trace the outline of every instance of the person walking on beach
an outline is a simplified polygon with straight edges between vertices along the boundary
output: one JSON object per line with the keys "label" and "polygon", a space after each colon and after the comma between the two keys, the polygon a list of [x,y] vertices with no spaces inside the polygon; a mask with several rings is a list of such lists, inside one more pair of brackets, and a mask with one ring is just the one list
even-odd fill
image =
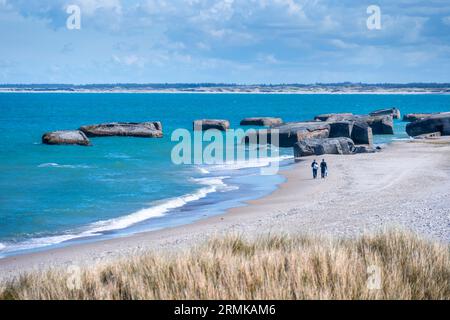
{"label": "person walking on beach", "polygon": [[311,166],[312,168],[313,174],[313,178],[316,179],[317,177],[317,175],[319,167],[318,162],[317,164],[316,160],[314,160]]}
{"label": "person walking on beach", "polygon": [[326,164],[325,159],[323,159],[320,165],[321,171],[321,175],[322,179],[325,179],[328,175],[328,171],[327,162]]}

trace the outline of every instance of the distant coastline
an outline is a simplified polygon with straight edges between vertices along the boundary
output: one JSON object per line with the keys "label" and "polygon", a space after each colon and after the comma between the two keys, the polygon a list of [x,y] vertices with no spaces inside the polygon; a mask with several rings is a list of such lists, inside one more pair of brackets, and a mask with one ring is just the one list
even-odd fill
{"label": "distant coastline", "polygon": [[227,93],[236,94],[450,94],[450,84],[444,83],[440,84],[436,83],[387,84],[372,84],[350,83],[322,84],[277,84],[271,85],[265,84],[251,85],[229,84],[217,84],[201,83],[199,84],[91,84],[83,85],[61,84],[4,84],[0,85],[0,93],[204,93],[209,94],[218,93],[223,94]]}

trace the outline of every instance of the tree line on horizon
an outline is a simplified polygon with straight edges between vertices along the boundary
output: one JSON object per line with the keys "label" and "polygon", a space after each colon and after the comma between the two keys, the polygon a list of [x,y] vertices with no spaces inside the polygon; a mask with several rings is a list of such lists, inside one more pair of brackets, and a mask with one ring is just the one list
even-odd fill
{"label": "tree line on horizon", "polygon": [[246,88],[258,87],[273,88],[287,87],[302,88],[328,88],[351,87],[374,88],[400,89],[404,88],[437,89],[446,89],[450,88],[450,83],[423,83],[419,82],[409,83],[371,83],[340,82],[336,83],[318,83],[310,84],[292,83],[270,84],[248,84],[226,83],[122,83],[100,84],[65,84],[61,83],[47,84],[0,84],[0,88],[17,89],[44,90],[68,90],[91,89],[184,89],[207,88],[237,88],[241,87]]}

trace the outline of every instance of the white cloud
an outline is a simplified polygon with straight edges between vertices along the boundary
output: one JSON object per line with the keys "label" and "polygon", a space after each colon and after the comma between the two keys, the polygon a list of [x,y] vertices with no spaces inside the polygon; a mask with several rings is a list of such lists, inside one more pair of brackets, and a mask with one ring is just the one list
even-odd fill
{"label": "white cloud", "polygon": [[117,14],[121,14],[122,12],[122,6],[120,0],[75,0],[75,3],[79,5],[82,11],[82,14],[92,15],[96,13],[99,9],[112,11]]}
{"label": "white cloud", "polygon": [[335,30],[341,26],[336,16],[326,15],[321,21],[321,26],[322,30],[327,31]]}
{"label": "white cloud", "polygon": [[432,52],[428,52],[416,50],[412,50],[414,51],[404,52],[402,55],[404,59],[403,60],[407,66],[414,67],[415,67],[427,64],[428,61],[435,58],[435,54]]}
{"label": "white cloud", "polygon": [[[18,23],[12,28],[3,28],[5,37],[9,33],[21,40],[0,51],[0,59],[15,58],[11,52],[19,52],[28,58],[26,51],[19,47],[20,43],[37,43],[32,39],[48,39],[42,47],[32,45],[37,57],[47,57],[38,62],[50,64],[56,59],[62,65],[68,54],[77,67],[92,60],[114,72],[115,67],[125,74],[147,73],[152,76],[159,67],[163,75],[178,80],[182,69],[185,77],[198,76],[197,70],[202,70],[210,79],[217,78],[244,70],[249,71],[245,76],[256,78],[258,74],[275,75],[280,79],[291,74],[293,80],[299,73],[306,76],[305,69],[318,78],[317,69],[330,68],[330,74],[348,76],[342,70],[355,69],[355,74],[373,74],[371,68],[389,68],[389,72],[396,69],[398,75],[408,74],[408,66],[439,65],[441,71],[443,65],[449,65],[449,54],[441,51],[432,56],[424,54],[449,44],[449,35],[445,32],[450,23],[450,6],[442,0],[402,0],[401,4],[386,0],[377,1],[382,9],[382,31],[372,32],[366,28],[366,4],[346,1],[291,0],[69,0],[0,0],[2,15],[10,14]],[[69,3],[79,4],[82,10],[82,31],[69,33],[64,29],[67,15],[63,7]],[[265,64],[266,72],[257,70],[261,63]],[[102,68],[98,67],[99,77],[103,72]]]}
{"label": "white cloud", "polygon": [[340,39],[332,39],[331,41],[330,39],[330,44],[336,47],[336,48],[343,49],[350,49],[357,48],[358,46],[358,45],[351,43],[346,42]]}
{"label": "white cloud", "polygon": [[204,42],[200,41],[196,43],[196,47],[202,50],[211,50],[211,46]]}
{"label": "white cloud", "polygon": [[450,16],[445,16],[447,17],[444,17],[443,16],[442,21],[445,25],[450,26]]}
{"label": "white cloud", "polygon": [[113,61],[119,64],[127,66],[133,66],[144,67],[145,63],[145,60],[142,58],[134,54],[130,54],[132,55],[127,55],[123,56],[113,55],[112,57]]}
{"label": "white cloud", "polygon": [[173,13],[177,11],[177,4],[179,5],[176,0],[169,1],[163,0],[148,0],[140,6],[148,13],[151,14],[164,14]]}
{"label": "white cloud", "polygon": [[270,54],[258,54],[257,59],[257,61],[267,64],[277,64],[281,62],[274,56],[276,55]]}
{"label": "white cloud", "polygon": [[229,20],[233,17],[234,11],[233,5],[235,0],[219,0],[209,7],[203,10],[201,10],[199,14],[192,21],[225,21]]}

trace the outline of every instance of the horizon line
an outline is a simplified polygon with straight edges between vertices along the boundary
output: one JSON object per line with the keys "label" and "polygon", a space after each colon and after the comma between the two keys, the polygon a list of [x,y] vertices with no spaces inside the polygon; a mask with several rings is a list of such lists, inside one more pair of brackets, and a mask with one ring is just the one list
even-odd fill
{"label": "horizon line", "polygon": [[450,86],[450,82],[372,82],[356,82],[344,81],[342,82],[335,82],[325,83],[321,82],[311,83],[237,83],[229,82],[231,83],[223,82],[150,82],[146,83],[128,82],[104,83],[28,83],[0,83],[0,87],[31,86],[65,86],[69,87],[102,86],[178,86],[256,86],[354,86],[358,85],[369,86],[404,86],[408,85],[415,86],[424,86],[428,85],[437,86]]}

